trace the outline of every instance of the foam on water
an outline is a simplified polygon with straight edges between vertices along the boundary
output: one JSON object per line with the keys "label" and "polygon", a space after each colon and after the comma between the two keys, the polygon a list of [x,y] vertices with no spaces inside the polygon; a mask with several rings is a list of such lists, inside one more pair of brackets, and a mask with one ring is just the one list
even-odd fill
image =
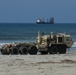
{"label": "foam on water", "polygon": [[76,42],[74,42],[75,43],[71,46],[75,48],[76,48]]}
{"label": "foam on water", "polygon": [[[27,42],[25,43],[32,42],[36,42],[33,40],[28,40],[30,41],[24,40],[20,41],[0,41],[0,48],[5,44],[16,43],[24,43]],[[72,48],[76,48],[76,42],[74,42],[74,45],[73,43]]]}
{"label": "foam on water", "polygon": [[20,43],[26,43],[31,42],[35,42],[35,40],[9,40],[5,41],[7,40],[3,40],[1,41],[0,42],[0,49],[3,45],[7,44]]}

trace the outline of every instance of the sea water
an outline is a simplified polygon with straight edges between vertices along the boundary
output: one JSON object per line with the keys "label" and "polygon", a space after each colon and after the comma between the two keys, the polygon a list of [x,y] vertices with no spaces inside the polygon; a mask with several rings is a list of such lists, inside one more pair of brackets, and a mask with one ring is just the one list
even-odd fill
{"label": "sea water", "polygon": [[43,34],[49,34],[49,36],[51,32],[58,33],[63,33],[70,34],[72,37],[74,41],[74,43],[72,47],[73,48],[75,49],[76,47],[76,23],[62,23],[48,24],[43,24],[29,23],[0,23],[0,46],[1,46],[6,43],[12,43],[27,42],[35,42],[36,40],[37,35],[38,31],[43,32],[45,33]]}

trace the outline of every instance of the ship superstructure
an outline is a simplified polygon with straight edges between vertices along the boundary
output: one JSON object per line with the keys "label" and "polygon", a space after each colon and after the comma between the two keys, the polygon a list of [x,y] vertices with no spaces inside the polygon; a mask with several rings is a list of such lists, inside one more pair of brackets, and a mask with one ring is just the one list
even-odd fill
{"label": "ship superstructure", "polygon": [[49,20],[45,21],[43,21],[45,20],[40,18],[38,19],[37,19],[36,23],[39,24],[54,24],[54,18],[52,16]]}

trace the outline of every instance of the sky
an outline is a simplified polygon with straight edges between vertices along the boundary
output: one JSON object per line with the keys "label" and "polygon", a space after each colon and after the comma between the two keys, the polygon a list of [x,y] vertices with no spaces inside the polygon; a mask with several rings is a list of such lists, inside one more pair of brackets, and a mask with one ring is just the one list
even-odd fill
{"label": "sky", "polygon": [[38,18],[44,18],[44,20],[46,20],[50,18],[50,17],[54,17],[55,21],[55,23],[76,23],[76,0],[0,0],[0,23],[35,23]]}

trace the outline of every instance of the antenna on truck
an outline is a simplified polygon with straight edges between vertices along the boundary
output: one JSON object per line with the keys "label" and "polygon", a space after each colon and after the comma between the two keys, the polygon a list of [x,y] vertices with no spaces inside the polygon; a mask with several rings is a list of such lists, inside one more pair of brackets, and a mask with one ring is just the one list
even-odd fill
{"label": "antenna on truck", "polygon": [[40,31],[38,31],[38,36],[40,36]]}

